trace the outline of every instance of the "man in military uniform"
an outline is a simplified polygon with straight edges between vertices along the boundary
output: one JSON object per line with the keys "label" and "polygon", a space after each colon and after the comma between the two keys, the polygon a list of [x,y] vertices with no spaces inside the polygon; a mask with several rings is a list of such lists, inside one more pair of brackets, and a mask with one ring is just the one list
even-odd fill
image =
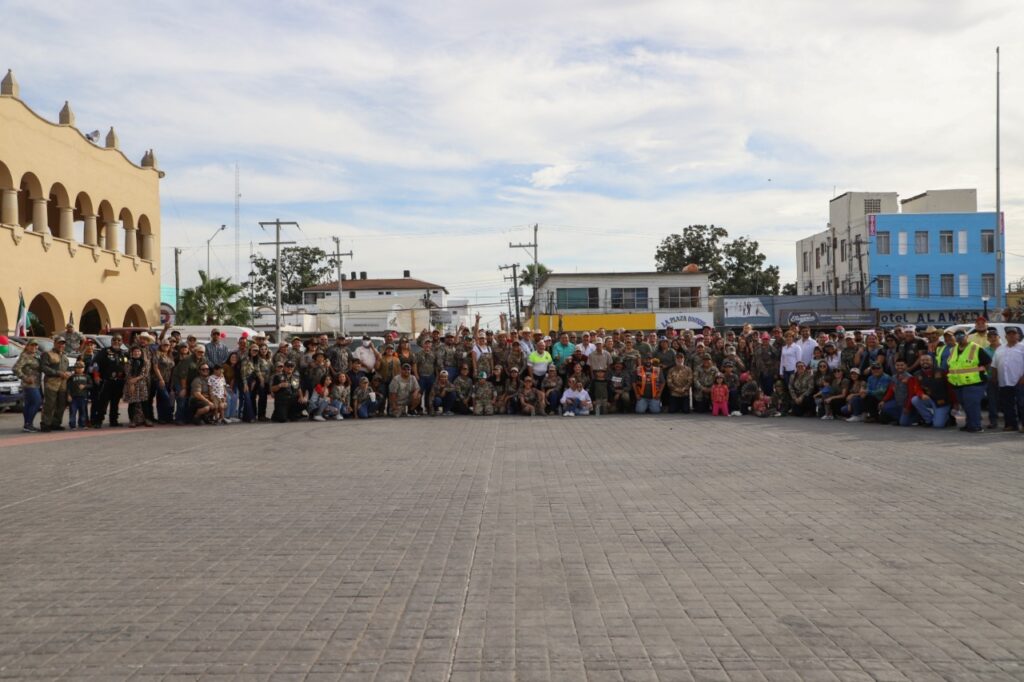
{"label": "man in military uniform", "polygon": [[452,383],[456,394],[455,401],[452,410],[458,414],[469,414],[471,405],[474,386],[468,365],[462,365],[459,374]]}
{"label": "man in military uniform", "polygon": [[666,372],[666,387],[668,391],[667,407],[669,413],[681,413],[686,414],[690,413],[690,390],[693,380],[693,372],[686,363],[686,357],[682,354],[677,354],[674,363]]}
{"label": "man in military uniform", "polygon": [[392,417],[398,417],[404,414],[411,414],[420,402],[420,391],[418,382],[411,374],[411,364],[403,363],[400,374],[393,378],[388,388],[389,396],[389,406]]}
{"label": "man in military uniform", "polygon": [[631,387],[633,375],[626,370],[621,357],[616,357],[613,363],[613,369],[608,375],[608,397],[610,412],[627,413],[632,412],[633,406],[631,394]]}
{"label": "man in military uniform", "polygon": [[79,352],[81,344],[84,339],[83,335],[76,331],[70,322],[66,325],[64,334],[62,336],[65,342],[65,352],[70,354],[77,355]]}
{"label": "man in military uniform", "polygon": [[616,358],[623,362],[623,367],[632,380],[641,361],[641,354],[634,346],[633,338],[627,335],[624,340],[624,344],[622,349]]}
{"label": "man in military uniform", "polygon": [[98,353],[95,361],[101,382],[96,417],[93,422],[93,428],[101,428],[103,418],[109,407],[109,423],[111,427],[119,427],[119,403],[123,393],[128,361],[128,355],[122,347],[122,339],[120,335],[114,335],[111,340],[111,345]]}
{"label": "man in military uniform", "polygon": [[671,348],[669,344],[669,339],[663,336],[658,339],[657,346],[653,352],[653,357],[659,360],[660,367],[664,369],[672,368],[675,365],[676,351]]}
{"label": "man in military uniform", "polygon": [[693,373],[693,411],[698,412],[710,412],[710,388],[714,383],[715,377],[720,373],[714,365],[711,355],[704,353],[700,357],[700,364]]}
{"label": "man in military uniform", "polygon": [[473,389],[472,400],[472,404],[473,414],[477,416],[485,415],[486,416],[494,416],[495,391],[494,386],[491,382],[487,380],[488,376],[486,371],[481,371],[478,375],[478,379]]}
{"label": "man in military uniform", "polygon": [[347,372],[350,364],[350,354],[348,348],[349,341],[343,334],[338,336],[333,346],[330,346],[326,352],[328,361],[335,376],[341,373]]}
{"label": "man in military uniform", "polygon": [[425,410],[432,414],[434,410],[429,402],[429,397],[436,379],[437,373],[443,369],[439,355],[434,349],[432,337],[424,338],[421,350],[415,356],[416,366],[421,395],[428,398],[428,403]]}
{"label": "man in military uniform", "polygon": [[528,374],[523,380],[523,384],[519,396],[519,407],[520,413],[529,416],[545,416],[544,397],[542,392],[534,387],[534,382],[533,377]]}
{"label": "man in military uniform", "polygon": [[71,374],[69,370],[68,359],[65,353],[66,342],[63,337],[59,336],[54,338],[52,350],[42,354],[40,361],[40,367],[44,380],[44,394],[43,411],[41,421],[41,431],[61,431],[65,429],[62,425],[63,416],[66,406],[67,381]]}
{"label": "man in military uniform", "polygon": [[23,431],[30,433],[40,431],[33,424],[36,413],[39,412],[42,403],[40,361],[37,353],[38,345],[35,340],[29,339],[13,368],[13,372],[22,381],[24,422]]}

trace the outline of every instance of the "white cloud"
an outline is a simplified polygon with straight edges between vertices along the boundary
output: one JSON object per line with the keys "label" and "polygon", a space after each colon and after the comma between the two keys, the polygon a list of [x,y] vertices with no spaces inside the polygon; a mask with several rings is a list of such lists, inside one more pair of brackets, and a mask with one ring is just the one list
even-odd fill
{"label": "white cloud", "polygon": [[532,186],[542,189],[548,189],[565,184],[568,180],[570,175],[577,171],[579,167],[577,164],[560,164],[558,165],[548,166],[534,172],[530,175],[530,182]]}

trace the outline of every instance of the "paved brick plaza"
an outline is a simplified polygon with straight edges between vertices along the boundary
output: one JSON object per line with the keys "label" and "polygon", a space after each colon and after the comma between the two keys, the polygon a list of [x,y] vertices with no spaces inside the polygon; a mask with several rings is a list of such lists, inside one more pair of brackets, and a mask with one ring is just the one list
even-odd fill
{"label": "paved brick plaza", "polygon": [[39,436],[13,436],[18,420],[5,416],[0,428],[0,677],[127,679],[562,680],[1020,680],[1024,674],[1024,438],[785,419],[639,418],[464,418],[213,428],[177,428]]}

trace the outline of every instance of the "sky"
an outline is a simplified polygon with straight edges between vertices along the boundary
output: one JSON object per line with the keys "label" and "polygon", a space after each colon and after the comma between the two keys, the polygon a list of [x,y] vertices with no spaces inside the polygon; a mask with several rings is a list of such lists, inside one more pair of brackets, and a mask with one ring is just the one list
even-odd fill
{"label": "sky", "polygon": [[347,2],[45,2],[4,0],[5,26],[0,67],[14,69],[26,104],[51,120],[69,99],[81,130],[116,128],[122,149],[134,160],[153,147],[162,171],[162,283],[173,284],[173,247],[182,247],[182,286],[194,285],[206,261],[206,242],[222,223],[230,227],[211,242],[211,269],[215,276],[235,276],[234,187],[236,163],[240,173],[240,274],[247,277],[249,253],[271,237],[257,223],[277,218],[299,222],[283,238],[331,250],[340,236],[345,271],[367,271],[370,277],[398,277],[405,269],[479,305],[485,321],[497,315],[503,284],[498,265],[530,262],[531,255],[508,244],[530,242],[538,223],[540,262],[560,272],[653,270],[657,243],[687,225],[712,223],[757,241],[786,282],[796,279],[795,240],[826,228],[829,199],[848,190],[897,191],[904,199],[929,189],[977,187],[980,210],[995,210],[995,45],[1002,45],[1002,203],[1007,223],[1007,280],[1024,277],[1024,48],[1024,4],[1014,0],[908,0],[858,3],[690,1]]}

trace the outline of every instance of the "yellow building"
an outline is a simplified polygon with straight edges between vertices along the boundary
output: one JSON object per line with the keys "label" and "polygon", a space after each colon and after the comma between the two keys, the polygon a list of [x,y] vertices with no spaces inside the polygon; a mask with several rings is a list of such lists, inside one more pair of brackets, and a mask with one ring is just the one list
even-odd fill
{"label": "yellow building", "polygon": [[156,325],[159,321],[159,281],[160,228],[159,171],[151,149],[137,166],[120,151],[116,134],[111,127],[101,147],[76,128],[74,114],[66,102],[56,125],[35,113],[19,98],[19,86],[9,70],[0,85],[0,334],[15,329],[20,288],[30,310],[48,334],[62,329],[71,315],[80,331],[93,334],[105,327]]}

